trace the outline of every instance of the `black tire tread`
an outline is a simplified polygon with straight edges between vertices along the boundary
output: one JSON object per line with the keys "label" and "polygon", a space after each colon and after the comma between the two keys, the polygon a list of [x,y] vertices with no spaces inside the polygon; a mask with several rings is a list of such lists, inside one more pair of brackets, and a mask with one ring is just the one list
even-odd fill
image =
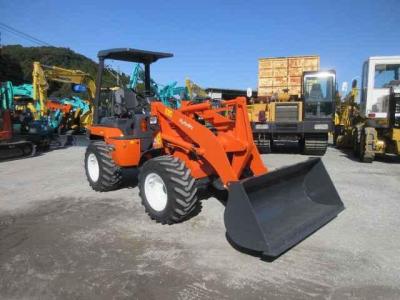
{"label": "black tire tread", "polygon": [[328,140],[326,139],[317,139],[305,138],[303,152],[303,154],[308,155],[310,155],[323,156],[326,152],[328,144]]}
{"label": "black tire tread", "polygon": [[[120,167],[116,165],[112,158],[110,152],[113,150],[103,141],[95,141],[90,143],[86,151],[85,158],[85,169],[89,184],[93,190],[100,192],[104,192],[114,190],[120,186],[122,182],[122,171]],[[94,153],[97,157],[99,162],[100,171],[99,180],[95,183],[91,181],[87,169],[86,164],[87,158],[90,153]]]}
{"label": "black tire tread", "polygon": [[370,127],[365,127],[362,132],[361,135],[360,149],[359,158],[361,162],[368,163],[372,163],[375,158],[375,153],[373,149],[373,142],[376,136],[376,131],[374,128]]}
{"label": "black tire tread", "polygon": [[[178,158],[168,155],[164,155],[152,159],[148,161],[143,165],[142,170],[139,175],[139,193],[142,200],[142,204],[145,208],[146,213],[155,221],[164,224],[171,224],[180,222],[186,219],[199,207],[200,203],[197,196],[197,188],[195,183],[195,179],[191,175],[191,170],[185,166],[184,162]],[[169,208],[168,212],[161,216],[154,212],[145,200],[144,189],[143,187],[146,174],[146,169],[150,169],[157,172],[166,175],[164,179],[166,182],[168,193]]]}

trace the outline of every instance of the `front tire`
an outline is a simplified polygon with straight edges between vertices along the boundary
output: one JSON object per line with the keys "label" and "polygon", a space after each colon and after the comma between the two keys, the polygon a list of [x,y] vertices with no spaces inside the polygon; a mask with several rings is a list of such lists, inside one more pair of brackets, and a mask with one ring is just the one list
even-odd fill
{"label": "front tire", "polygon": [[180,222],[186,219],[198,208],[200,204],[197,197],[197,188],[195,183],[195,179],[190,175],[191,171],[186,167],[184,162],[177,158],[169,155],[166,155],[151,159],[144,164],[139,175],[139,188],[143,206],[148,215],[154,220],[163,224],[171,224]]}
{"label": "front tire", "polygon": [[93,190],[100,192],[104,192],[114,190],[120,186],[122,182],[122,175],[121,168],[115,164],[111,156],[111,150],[109,146],[103,141],[97,141],[89,144],[86,151],[85,156],[85,168],[86,174],[89,184]]}

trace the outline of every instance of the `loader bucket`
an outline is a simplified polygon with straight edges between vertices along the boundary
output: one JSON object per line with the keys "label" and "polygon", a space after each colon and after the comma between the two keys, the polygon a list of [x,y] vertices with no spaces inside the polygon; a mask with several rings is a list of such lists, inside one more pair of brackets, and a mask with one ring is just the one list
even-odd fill
{"label": "loader bucket", "polygon": [[264,255],[272,257],[278,256],[302,240],[335,217],[343,210],[344,206],[320,158],[315,158],[259,176],[246,179],[230,184],[228,188],[229,195],[224,217],[228,238],[238,247],[260,252]]}

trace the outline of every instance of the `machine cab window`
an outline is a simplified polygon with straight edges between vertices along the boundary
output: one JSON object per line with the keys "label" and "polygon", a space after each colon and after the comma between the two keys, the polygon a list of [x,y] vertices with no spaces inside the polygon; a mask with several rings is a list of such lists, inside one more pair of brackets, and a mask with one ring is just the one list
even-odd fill
{"label": "machine cab window", "polygon": [[393,85],[396,85],[396,82],[400,80],[400,64],[377,64],[376,66],[375,64],[374,84],[374,88],[388,88]]}
{"label": "machine cab window", "polygon": [[335,75],[329,72],[324,73],[312,74],[306,74],[304,77],[304,94],[305,116],[307,118],[323,118],[332,116],[333,109],[333,105],[335,93]]}

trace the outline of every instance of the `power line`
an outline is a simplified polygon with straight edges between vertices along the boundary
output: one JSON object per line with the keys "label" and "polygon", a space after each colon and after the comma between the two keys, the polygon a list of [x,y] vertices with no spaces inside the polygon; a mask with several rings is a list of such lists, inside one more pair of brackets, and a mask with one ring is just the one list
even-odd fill
{"label": "power line", "polygon": [[6,32],[16,36],[22,38],[31,42],[37,45],[43,46],[44,45],[33,40],[27,38],[23,36],[17,34],[11,31],[9,31],[5,28],[0,27],[0,29],[4,30],[4,32]]}
{"label": "power line", "polygon": [[0,22],[0,27],[4,30],[21,38],[23,38],[41,46],[52,46],[52,45],[42,40],[36,38],[29,34],[23,32],[4,23]]}
{"label": "power line", "polygon": [[51,46],[50,44],[42,40],[36,38],[29,34],[23,32],[19,30],[1,22],[0,21],[0,26],[4,28],[2,29],[5,29],[10,32],[10,31],[15,34],[35,42],[35,43],[44,45]]}

